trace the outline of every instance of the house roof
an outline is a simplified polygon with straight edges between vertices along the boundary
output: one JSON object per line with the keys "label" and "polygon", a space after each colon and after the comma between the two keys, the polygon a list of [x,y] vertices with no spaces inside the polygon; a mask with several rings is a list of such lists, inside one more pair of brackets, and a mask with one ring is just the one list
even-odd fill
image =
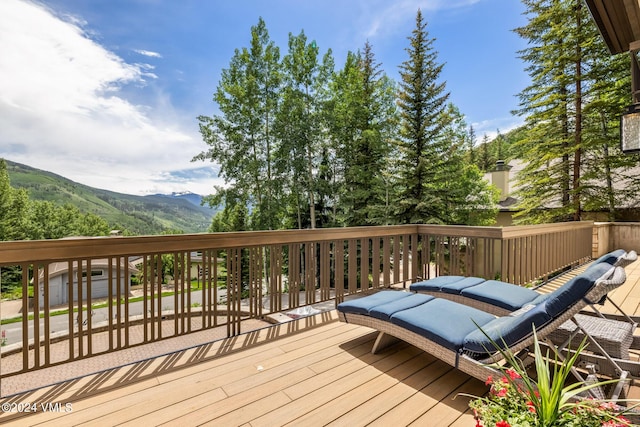
{"label": "house roof", "polygon": [[[68,262],[57,262],[49,264],[49,279],[59,276],[68,272]],[[95,259],[91,261],[91,266],[93,270],[97,269],[108,270],[109,268],[109,260],[105,258],[106,259]],[[129,274],[137,274],[139,271],[136,266],[129,262]],[[39,271],[39,280],[44,280],[44,269],[40,268]],[[86,269],[87,264],[85,260],[82,263],[82,268]],[[77,270],[77,264],[74,263],[73,270],[74,274]],[[115,269],[114,265],[111,267]]]}
{"label": "house roof", "polygon": [[593,18],[604,40],[612,54],[634,51],[640,50],[640,0],[585,0]]}
{"label": "house roof", "polygon": [[[526,165],[524,161],[520,159],[513,159],[507,162],[508,167],[508,188],[504,194],[508,197],[501,199],[497,206],[500,211],[513,211],[518,209],[517,204],[521,201],[513,196],[519,189],[518,175],[522,172]],[[635,166],[626,170],[617,169],[613,171],[614,177],[612,184],[614,191],[619,193],[628,188],[630,179],[634,177],[640,176],[640,163]],[[616,200],[616,209],[631,209],[640,207],[640,194],[633,197],[626,197],[624,201]],[[606,184],[603,176],[602,178],[581,182],[585,185],[604,188]],[[560,199],[549,200],[544,204],[543,208],[557,208],[561,206]],[[489,172],[484,175],[484,179],[490,183],[495,185],[492,172]]]}

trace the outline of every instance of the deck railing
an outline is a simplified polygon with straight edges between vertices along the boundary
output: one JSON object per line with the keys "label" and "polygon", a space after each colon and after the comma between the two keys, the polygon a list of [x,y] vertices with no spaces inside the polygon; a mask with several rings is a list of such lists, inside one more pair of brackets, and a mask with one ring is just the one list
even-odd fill
{"label": "deck railing", "polygon": [[[1,328],[21,331],[15,345],[3,347],[3,357],[10,355],[9,348],[21,354],[21,362],[10,366],[0,363],[1,377],[210,328],[225,327],[227,336],[239,335],[243,319],[258,318],[277,312],[288,312],[329,301],[341,302],[346,295],[395,285],[402,286],[418,280],[446,274],[473,275],[525,284],[586,260],[591,256],[592,222],[581,222],[523,227],[480,227],[416,225],[135,237],[89,238],[42,241],[0,242],[0,270],[4,281],[13,280],[21,284],[23,313],[17,324],[6,324]],[[66,343],[64,352],[50,352],[53,341]],[[108,334],[108,340],[95,340],[98,333]]]}

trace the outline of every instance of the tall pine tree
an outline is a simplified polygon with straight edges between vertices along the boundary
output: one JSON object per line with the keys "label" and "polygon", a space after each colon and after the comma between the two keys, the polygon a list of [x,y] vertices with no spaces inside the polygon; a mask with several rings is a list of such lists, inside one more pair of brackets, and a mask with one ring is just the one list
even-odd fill
{"label": "tall pine tree", "polygon": [[[525,137],[515,146],[525,163],[524,169],[518,176],[518,195],[521,200],[518,222],[551,222],[561,220],[580,220],[585,207],[589,209],[602,207],[604,199],[612,217],[616,198],[613,183],[625,167],[617,151],[617,131],[612,130],[613,111],[619,108],[622,96],[618,85],[627,79],[619,61],[608,59],[603,43],[582,0],[524,0],[528,24],[514,30],[528,42],[528,47],[520,53],[531,78],[531,84],[520,93],[520,114],[525,117],[528,130]],[[609,184],[602,185],[603,176]],[[593,191],[603,187],[605,191]]]}
{"label": "tall pine tree", "polygon": [[396,124],[395,89],[391,80],[380,71],[380,64],[375,61],[372,46],[367,42],[362,52],[348,54],[344,69],[335,74],[332,84],[331,132],[337,157],[343,179],[343,184],[340,189],[340,214],[341,224],[348,226],[387,224],[389,216],[384,173],[388,163],[388,156]]}
{"label": "tall pine tree", "polygon": [[423,19],[422,13],[419,9],[416,16],[416,26],[409,38],[410,46],[406,49],[409,59],[400,66],[401,81],[398,105],[400,109],[401,123],[399,143],[401,172],[397,204],[397,216],[400,223],[443,223],[445,204],[443,199],[442,188],[438,183],[443,161],[442,157],[447,148],[443,139],[439,138],[443,129],[448,125],[443,114],[449,95],[445,88],[445,82],[438,81],[444,64],[437,63],[437,52],[433,47],[435,39],[429,38],[427,23]]}
{"label": "tall pine tree", "polygon": [[611,55],[604,44],[596,37],[597,41],[587,47],[595,53],[585,74],[591,81],[589,102],[583,108],[583,135],[584,145],[589,148],[583,158],[583,190],[585,211],[607,211],[607,220],[631,219],[623,216],[618,208],[634,205],[640,190],[640,177],[634,171],[640,159],[638,154],[623,154],[619,147],[620,135],[619,116],[631,102],[630,94],[631,80],[629,73],[630,65],[629,54]]}

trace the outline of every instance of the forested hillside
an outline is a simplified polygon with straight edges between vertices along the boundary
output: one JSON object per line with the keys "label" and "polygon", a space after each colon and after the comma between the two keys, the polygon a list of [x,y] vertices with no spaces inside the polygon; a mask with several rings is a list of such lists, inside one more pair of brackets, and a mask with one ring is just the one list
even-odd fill
{"label": "forested hillside", "polygon": [[13,188],[27,190],[30,199],[36,201],[48,201],[60,206],[67,204],[77,207],[80,212],[94,214],[104,219],[112,229],[120,230],[127,234],[141,235],[146,234],[159,234],[165,232],[180,232],[189,233],[206,231],[211,223],[211,218],[215,211],[205,206],[197,205],[187,197],[175,197],[168,195],[159,195],[139,196],[123,194],[90,187],[70,180],[58,175],[6,160],[10,183]]}

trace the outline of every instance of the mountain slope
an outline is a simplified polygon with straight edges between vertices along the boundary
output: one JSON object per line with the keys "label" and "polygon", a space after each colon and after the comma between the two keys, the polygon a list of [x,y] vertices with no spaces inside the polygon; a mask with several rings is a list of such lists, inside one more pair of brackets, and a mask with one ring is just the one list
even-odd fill
{"label": "mountain slope", "polygon": [[133,234],[159,234],[167,230],[180,230],[186,233],[203,232],[207,230],[215,211],[207,207],[197,205],[200,195],[162,195],[136,196],[99,189],[80,184],[58,175],[7,160],[7,169],[12,187],[27,189],[32,200],[50,201],[60,205],[68,203],[78,207],[82,212],[95,214],[105,219],[113,229],[125,230]]}

